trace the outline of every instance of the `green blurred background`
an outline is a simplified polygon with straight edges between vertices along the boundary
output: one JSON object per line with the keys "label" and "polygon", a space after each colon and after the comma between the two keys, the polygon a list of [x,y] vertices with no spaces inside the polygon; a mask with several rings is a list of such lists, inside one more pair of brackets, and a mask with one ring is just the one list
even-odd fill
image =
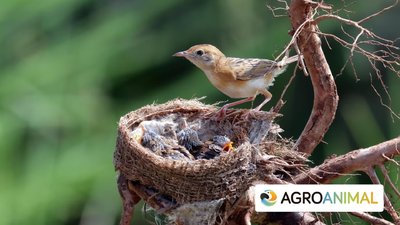
{"label": "green blurred background", "polygon": [[[177,97],[186,98],[209,96],[202,102],[211,103],[228,99],[208,82],[202,72],[185,60],[171,57],[173,53],[183,50],[197,43],[210,43],[216,45],[227,55],[245,57],[272,58],[278,55],[290,38],[288,32],[290,25],[287,16],[274,18],[263,0],[213,0],[193,1],[173,0],[167,1],[133,0],[49,0],[35,1],[16,0],[1,2],[0,10],[0,225],[73,225],[102,225],[117,224],[121,208],[121,204],[116,187],[116,177],[112,162],[118,121],[121,116],[130,111],[154,102],[161,103]],[[357,79],[349,66],[336,78],[340,99],[338,112],[334,123],[324,139],[328,144],[321,144],[312,157],[316,165],[329,155],[345,153],[350,150],[375,144],[400,135],[399,119],[392,119],[388,110],[380,104],[378,96],[373,92],[369,75],[372,71],[363,58],[356,56],[355,65],[358,72]],[[308,78],[299,73],[285,96],[287,103],[281,111],[284,116],[277,121],[285,131],[282,136],[297,138],[306,122],[312,107],[312,89]],[[400,35],[398,24],[390,25],[395,21],[400,21],[400,7],[396,8],[365,24],[384,38],[395,39]],[[359,19],[390,3],[390,1],[360,1],[346,2],[351,18]],[[330,40],[331,50],[324,44],[329,63],[334,74],[338,74],[349,52]],[[400,108],[399,76],[384,70],[382,75],[390,93],[392,109],[399,114]],[[271,90],[274,99],[264,108],[268,110],[276,102],[294,70],[292,65],[287,73],[280,76]],[[340,34],[341,28],[337,23],[325,22],[320,25],[322,31]],[[374,75],[372,81],[388,104],[388,100]],[[145,224],[138,206],[134,224]],[[343,7],[342,1],[337,1],[337,7]],[[346,27],[347,32],[355,32]],[[356,182],[364,182],[356,177]],[[254,104],[261,101],[260,96]]]}

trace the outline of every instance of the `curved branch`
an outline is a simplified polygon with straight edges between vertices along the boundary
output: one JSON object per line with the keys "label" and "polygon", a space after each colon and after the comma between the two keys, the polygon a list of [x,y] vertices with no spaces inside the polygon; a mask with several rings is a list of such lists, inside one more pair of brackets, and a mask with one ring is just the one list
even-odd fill
{"label": "curved branch", "polygon": [[[317,29],[315,24],[306,21],[311,21],[314,9],[313,8],[314,5],[305,0],[293,0],[290,6],[289,12],[291,19],[293,30],[301,29],[297,38],[297,42],[303,55],[306,66],[310,75],[314,93],[314,99],[312,112],[306,125],[295,145],[298,151],[303,152],[307,154],[311,154],[315,148],[321,141],[331,124],[335,116],[338,102],[338,98],[336,86],[331,72],[321,47],[321,41],[319,37],[316,33]],[[306,26],[302,26],[305,22]]]}
{"label": "curved branch", "polygon": [[294,183],[301,184],[307,184],[328,183],[334,179],[343,175],[351,173],[355,171],[364,171],[368,168],[377,165],[382,165],[387,161],[391,160],[396,156],[400,155],[400,136],[391,140],[372,146],[368,148],[356,150],[350,152],[344,155],[333,158],[328,160],[324,163],[319,166],[315,167],[311,169],[306,173],[301,174],[294,178]]}

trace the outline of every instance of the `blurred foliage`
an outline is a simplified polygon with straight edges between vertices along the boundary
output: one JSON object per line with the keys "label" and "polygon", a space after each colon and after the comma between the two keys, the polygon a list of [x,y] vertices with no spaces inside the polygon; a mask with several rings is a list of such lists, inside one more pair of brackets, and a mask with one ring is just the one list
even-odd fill
{"label": "blurred foliage", "polygon": [[[177,97],[187,98],[209,96],[203,101],[210,103],[229,99],[213,88],[200,71],[183,59],[171,58],[172,54],[198,43],[210,43],[216,45],[228,55],[245,57],[274,58],[290,39],[288,32],[290,25],[287,17],[273,17],[264,0],[223,0],[185,1],[181,0],[159,1],[131,0],[48,0],[37,1],[17,0],[2,2],[0,9],[0,198],[0,225],[49,224],[61,224],[100,225],[117,224],[121,207],[116,185],[116,177],[112,163],[117,125],[120,116],[141,106],[155,102],[161,103]],[[329,145],[320,144],[312,159],[318,164],[329,155],[345,153],[350,150],[375,144],[397,136],[400,130],[399,120],[391,118],[390,113],[380,104],[378,96],[373,92],[369,75],[372,69],[361,63],[356,65],[359,81],[349,67],[341,76],[336,77],[340,99],[336,120],[324,139]],[[306,122],[312,106],[312,89],[308,78],[299,73],[285,97],[287,103],[281,112],[285,115],[278,121],[285,130],[284,136],[297,138]],[[400,21],[400,12],[398,7],[368,22],[368,26],[383,37],[394,39],[399,36],[399,31],[393,27],[389,21]],[[349,17],[360,18],[375,11],[390,1],[351,1],[345,6],[354,11]],[[333,73],[338,74],[348,52],[331,41],[331,49],[325,44],[324,48]],[[400,99],[399,78],[392,74],[384,72],[383,77],[391,97],[391,106],[396,113],[400,111]],[[290,77],[291,71],[279,77],[271,91],[274,95],[273,100],[266,108],[271,107],[276,101]],[[338,23],[328,22],[319,26],[324,32],[341,33]],[[139,208],[135,215],[136,224],[145,224]],[[343,1],[337,1],[337,7],[343,7]],[[377,80],[374,76],[371,81],[378,86]]]}

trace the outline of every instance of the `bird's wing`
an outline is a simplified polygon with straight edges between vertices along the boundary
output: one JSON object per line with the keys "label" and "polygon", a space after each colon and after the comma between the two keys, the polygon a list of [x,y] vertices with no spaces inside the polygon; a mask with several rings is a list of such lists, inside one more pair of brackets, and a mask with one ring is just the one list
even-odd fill
{"label": "bird's wing", "polygon": [[277,64],[275,61],[264,59],[245,59],[229,57],[228,59],[230,66],[234,72],[235,78],[238,80],[248,80],[264,76],[277,68]]}

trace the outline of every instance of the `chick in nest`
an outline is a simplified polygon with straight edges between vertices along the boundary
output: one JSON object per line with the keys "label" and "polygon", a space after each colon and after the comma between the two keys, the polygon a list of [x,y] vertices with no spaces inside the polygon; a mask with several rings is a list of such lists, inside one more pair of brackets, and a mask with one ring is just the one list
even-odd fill
{"label": "chick in nest", "polygon": [[212,159],[224,153],[229,153],[229,152],[234,150],[233,143],[227,136],[217,135],[213,137],[211,141],[207,141],[204,146],[200,149],[199,153],[195,156],[197,160],[198,159]]}
{"label": "chick in nest", "polygon": [[178,144],[185,147],[187,150],[191,151],[195,151],[199,148],[204,144],[202,141],[200,141],[197,131],[189,127],[183,129],[177,134]]}
{"label": "chick in nest", "polygon": [[233,150],[234,150],[233,143],[227,136],[216,135],[215,137],[214,135],[212,142],[214,143],[211,145],[218,147],[216,148],[220,148],[225,152],[229,152]]}
{"label": "chick in nest", "polygon": [[158,135],[163,136],[170,139],[176,139],[176,135],[175,131],[176,125],[173,123],[169,121],[161,121],[152,120],[148,121],[143,121],[132,131],[131,135],[137,142],[142,143],[143,135],[144,137],[145,132],[151,132]]}
{"label": "chick in nest", "polygon": [[158,121],[152,120],[150,121],[145,121],[141,122],[137,128],[131,133],[132,137],[144,147],[149,149],[159,155],[167,158],[176,159],[194,159],[190,152],[185,149],[181,146],[176,143],[177,135],[176,137],[175,129],[176,125],[174,123],[166,121]]}
{"label": "chick in nest", "polygon": [[152,130],[146,130],[148,131],[144,131],[141,141],[142,146],[147,148],[154,152],[158,152],[162,151],[166,149],[170,149],[173,147],[167,142],[169,142],[167,138],[158,134]]}

